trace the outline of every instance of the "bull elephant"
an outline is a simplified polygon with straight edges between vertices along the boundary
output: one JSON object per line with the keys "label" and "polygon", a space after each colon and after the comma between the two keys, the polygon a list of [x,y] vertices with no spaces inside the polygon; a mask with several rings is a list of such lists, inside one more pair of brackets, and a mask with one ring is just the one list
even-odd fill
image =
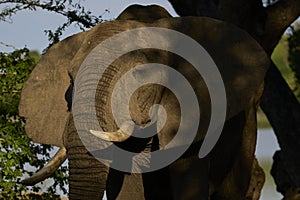
{"label": "bull elephant", "polygon": [[[35,142],[58,146],[62,148],[49,164],[32,177],[23,181],[24,184],[34,184],[49,176],[67,157],[69,161],[69,199],[101,199],[105,190],[107,190],[108,199],[244,199],[258,199],[262,183],[261,176],[256,176],[257,172],[262,173],[254,157],[256,141],[256,109],[262,90],[264,75],[269,65],[269,61],[264,51],[247,33],[232,25],[221,21],[203,17],[188,17],[174,18],[164,9],[156,5],[148,6],[133,5],[124,10],[116,20],[102,23],[88,31],[74,35],[52,46],[42,58],[33,71],[23,90],[19,111],[26,119],[26,132]],[[224,117],[225,123],[220,137],[213,149],[206,157],[199,159],[198,154],[206,135],[212,113],[209,91],[203,78],[186,59],[169,52],[146,48],[132,51],[115,59],[108,67],[99,81],[94,96],[97,121],[92,123],[100,124],[102,130],[82,130],[88,142],[84,142],[76,125],[76,118],[82,114],[89,118],[85,111],[74,113],[74,106],[81,107],[80,99],[75,103],[77,97],[81,97],[79,90],[84,93],[89,91],[88,85],[75,84],[85,82],[80,79],[93,78],[93,72],[90,78],[79,75],[102,60],[95,59],[92,63],[94,49],[103,41],[119,33],[142,27],[159,27],[178,31],[188,36],[203,46],[215,63],[222,78],[226,93],[226,112]],[[129,103],[129,108],[132,119],[127,123],[119,125],[115,121],[111,107],[111,97],[117,81],[126,73],[133,70],[133,76],[138,82],[149,76],[157,77],[159,73],[154,66],[153,70],[137,69],[136,66],[149,63],[158,63],[170,66],[189,80],[191,86],[195,92],[201,112],[201,120],[195,136],[185,152],[167,166],[148,173],[139,173],[123,172],[99,161],[97,154],[101,155],[106,149],[100,146],[104,141],[113,142],[117,146],[132,152],[143,153],[155,152],[161,149],[173,150],[180,147],[175,145],[174,149],[167,149],[168,145],[176,135],[181,119],[181,113],[179,101],[172,91],[158,84],[148,84],[138,89],[132,96]],[[162,105],[166,114],[165,122],[158,133],[145,138],[137,138],[129,135],[138,127],[156,127],[150,130],[156,132],[158,124],[153,124],[149,109],[155,104]],[[75,80],[74,101],[70,110],[64,96],[70,96],[70,79]],[[200,122],[191,120],[185,126],[188,131],[191,124]],[[146,159],[146,165],[151,165],[151,159]],[[99,54],[112,51],[108,46],[106,50]],[[191,113],[195,108],[189,108]],[[172,45],[176,46],[176,41]]]}

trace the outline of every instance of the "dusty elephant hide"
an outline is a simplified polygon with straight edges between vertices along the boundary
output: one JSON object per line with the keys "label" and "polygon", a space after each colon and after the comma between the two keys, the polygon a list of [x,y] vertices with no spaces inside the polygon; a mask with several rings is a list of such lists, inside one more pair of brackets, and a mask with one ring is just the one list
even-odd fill
{"label": "dusty elephant hide", "polygon": [[[248,190],[249,197],[259,192],[250,192],[256,190],[260,191],[261,181],[248,189],[251,177],[252,168],[259,168],[256,162],[253,163],[256,140],[256,107],[260,94],[261,87],[265,73],[269,65],[269,61],[264,51],[248,34],[234,26],[221,21],[203,17],[194,17],[172,18],[163,8],[156,6],[143,7],[139,6],[133,6],[124,11],[117,20],[99,24],[89,31],[74,35],[62,41],[50,48],[33,71],[22,93],[20,108],[20,114],[26,117],[26,132],[35,141],[41,143],[67,147],[70,166],[70,199],[101,197],[106,187],[106,180],[109,173],[108,168],[88,154],[87,148],[94,149],[99,149],[97,138],[90,136],[89,147],[83,145],[73,123],[72,117],[68,111],[64,96],[70,82],[68,72],[76,79],[80,77],[77,73],[83,62],[93,49],[99,44],[113,35],[136,28],[147,27],[158,27],[176,30],[189,36],[201,44],[215,61],[224,81],[227,98],[227,108],[225,130],[209,158],[211,163],[210,174],[210,189],[211,199],[244,199]],[[100,124],[105,131],[116,131],[119,127],[115,124],[110,107],[110,96],[116,80],[124,73],[138,64],[157,62],[176,67],[180,72],[189,76],[194,73],[187,62],[170,53],[148,50],[132,52],[116,60],[108,69],[109,79],[102,78],[98,85],[103,87],[97,94],[99,105],[95,105]],[[141,175],[136,176],[120,173],[125,177],[124,181],[125,185],[113,186],[118,183],[108,179],[109,187],[119,187],[120,193],[112,193],[120,199],[139,199],[150,194],[136,193],[130,185],[135,182],[139,189],[149,191],[143,185]],[[209,102],[209,96],[205,84],[201,78],[192,76],[191,82],[201,100],[204,113],[204,123],[195,140],[195,144],[200,144],[205,136],[205,131],[209,122]],[[174,102],[173,97],[168,99],[166,95],[158,87],[153,90],[160,94],[151,100],[153,104],[160,101],[173,113],[178,112],[178,108],[172,109],[174,105],[168,102]],[[192,165],[200,146],[197,146],[196,150],[191,150],[192,156],[181,160],[170,167],[170,173],[176,173],[183,166]],[[160,145],[164,146],[174,137],[166,127],[160,134]],[[142,124],[147,121],[145,113],[135,111],[133,117],[137,123]],[[198,169],[192,168],[187,174],[191,176],[201,176]],[[170,189],[170,193],[183,192],[175,189],[181,185],[171,184],[175,187]],[[170,120],[178,121],[178,116],[174,114],[169,116]],[[162,186],[150,178],[152,185]],[[148,93],[147,89],[140,94]],[[138,100],[134,106],[139,104]],[[200,192],[196,190],[195,195]],[[91,187],[86,187],[91,183]]]}

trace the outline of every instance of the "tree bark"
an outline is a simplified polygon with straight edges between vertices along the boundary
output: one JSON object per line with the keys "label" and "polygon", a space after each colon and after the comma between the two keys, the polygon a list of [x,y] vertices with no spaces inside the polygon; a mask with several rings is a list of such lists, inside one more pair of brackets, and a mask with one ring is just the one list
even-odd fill
{"label": "tree bark", "polygon": [[281,38],[281,37],[284,32],[291,24],[293,22],[299,17],[300,13],[300,1],[298,0],[281,0],[276,3],[265,8],[268,17],[266,19],[265,26],[265,30],[263,38],[259,41],[261,45],[265,48],[267,52],[271,55],[275,47]]}
{"label": "tree bark", "polygon": [[[218,13],[218,17],[215,17],[234,24],[245,30],[257,40],[270,56],[281,37],[284,32],[293,21],[295,21],[300,14],[300,0],[280,0],[273,4],[263,8],[262,1],[258,0],[214,0],[216,10],[211,11],[214,6],[208,6],[207,0],[198,1],[192,0],[169,0],[172,5],[178,14],[182,16],[194,15],[195,16],[206,16],[213,17],[214,13]],[[273,62],[265,78],[265,90],[261,100],[261,106],[272,126],[276,135],[281,148],[281,152],[277,154],[272,172],[279,191],[285,195],[288,191],[300,186],[300,173],[298,169],[300,168],[299,158],[300,134],[300,107],[299,103],[276,67]],[[194,12],[202,9],[206,6],[206,12]],[[285,171],[284,175],[279,176],[281,171]],[[292,178],[284,180],[285,175]],[[277,162],[285,162],[283,164]]]}
{"label": "tree bark", "polygon": [[[281,150],[274,155],[274,162],[271,173],[277,186],[277,190],[285,196],[291,191],[300,187],[300,171],[299,173],[300,165],[300,153],[299,149],[300,145],[300,135],[299,137],[300,129],[299,125],[300,119],[300,107],[298,102],[293,93],[289,90],[288,86],[280,75],[280,73],[273,63],[265,78],[265,91],[261,100],[261,106],[267,116],[272,116],[269,120],[275,132]],[[277,80],[274,83],[273,80]]]}

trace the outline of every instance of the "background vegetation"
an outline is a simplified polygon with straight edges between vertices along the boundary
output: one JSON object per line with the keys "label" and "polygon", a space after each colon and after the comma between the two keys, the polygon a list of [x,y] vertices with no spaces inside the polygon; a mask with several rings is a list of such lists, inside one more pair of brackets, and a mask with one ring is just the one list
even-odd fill
{"label": "background vegetation", "polygon": [[[282,75],[288,84],[290,88],[292,88],[294,93],[300,102],[300,23],[296,22],[293,26],[292,25],[286,34],[284,34],[274,50],[271,57],[274,62],[280,71]],[[268,120],[264,114],[260,109],[258,115],[258,124],[259,128],[271,128],[271,125],[269,124]]]}
{"label": "background vegetation", "polygon": [[[53,147],[45,145],[39,145],[32,142],[27,136],[24,129],[25,120],[18,115],[18,107],[20,99],[22,87],[29,76],[40,56],[37,52],[31,52],[27,48],[16,50],[10,53],[0,52],[0,127],[0,146],[1,150],[0,155],[0,170],[0,199],[16,199],[29,198],[28,192],[39,192],[41,188],[38,186],[30,187],[26,187],[20,184],[21,178],[25,176],[32,175],[32,171],[28,170],[29,166],[36,168],[41,168],[50,158],[49,152]],[[57,189],[66,192],[64,185],[67,183],[67,167],[61,167],[53,176],[54,182],[55,183],[48,188],[49,195],[43,194],[47,200],[49,198],[54,199]]]}
{"label": "background vegetation", "polygon": [[[41,56],[37,51],[30,51],[26,48],[20,49],[16,49],[11,45],[7,45],[1,42],[0,37],[0,45],[4,45],[12,48],[13,52],[0,52],[0,146],[1,150],[0,155],[0,199],[37,199],[55,199],[60,197],[57,194],[59,190],[66,194],[66,189],[68,170],[66,166],[60,167],[52,177],[54,183],[47,188],[47,192],[41,195],[41,186],[26,187],[20,183],[21,179],[32,174],[37,169],[41,168],[49,161],[50,157],[49,152],[54,148],[47,145],[41,145],[33,143],[27,136],[24,129],[25,120],[18,115],[18,107],[23,86]],[[60,40],[62,34],[70,25],[76,25],[81,30],[85,30],[102,21],[101,16],[95,16],[81,5],[80,1],[70,0],[33,1],[29,0],[0,0],[0,21],[12,22],[12,16],[20,11],[34,11],[38,9],[59,14],[65,17],[66,21],[55,30],[44,30],[48,37],[49,43],[49,47]]]}
{"label": "background vegetation", "polygon": [[300,97],[300,22],[298,22],[292,27],[291,28],[291,33],[289,34],[288,41],[288,45],[289,49],[288,58],[290,68],[293,73],[293,81],[294,85],[293,86],[294,91],[299,101]]}

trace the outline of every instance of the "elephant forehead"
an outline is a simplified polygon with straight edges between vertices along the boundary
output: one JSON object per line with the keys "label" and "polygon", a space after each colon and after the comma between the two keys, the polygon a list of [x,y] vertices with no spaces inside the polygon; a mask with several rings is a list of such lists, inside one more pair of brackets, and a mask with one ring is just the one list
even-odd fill
{"label": "elephant forehead", "polygon": [[159,19],[162,18],[168,18],[172,16],[164,9],[164,8],[157,5],[150,5],[146,6],[140,5],[132,5],[128,7],[117,17],[117,20],[137,20],[143,22],[149,23]]}

